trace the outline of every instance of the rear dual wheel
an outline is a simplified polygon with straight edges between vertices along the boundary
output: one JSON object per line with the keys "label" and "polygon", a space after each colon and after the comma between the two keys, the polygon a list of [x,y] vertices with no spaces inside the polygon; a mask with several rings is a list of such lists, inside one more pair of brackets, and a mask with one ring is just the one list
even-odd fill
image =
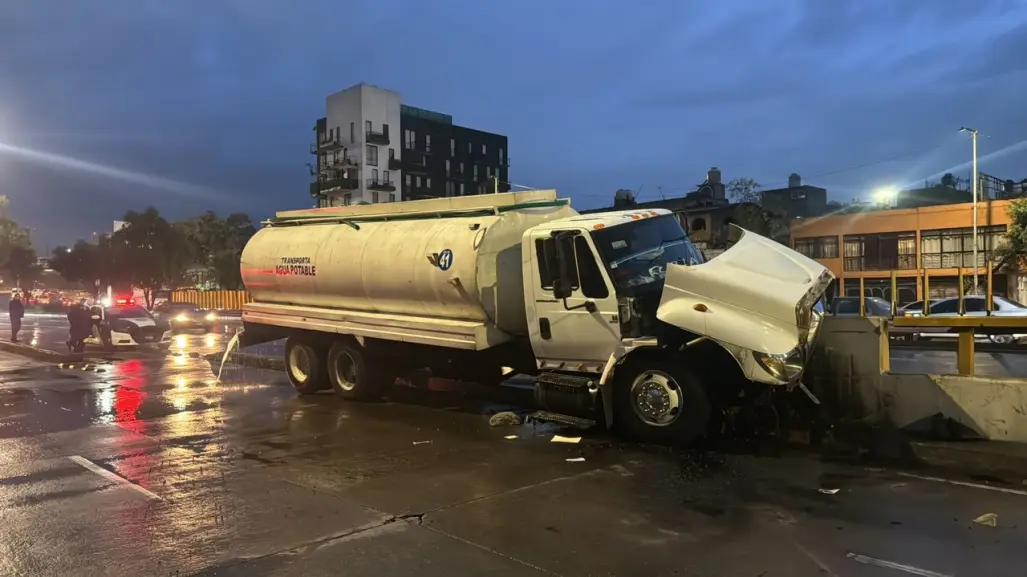
{"label": "rear dual wheel", "polygon": [[357,343],[349,339],[340,339],[329,345],[293,338],[287,341],[285,354],[287,374],[296,391],[302,395],[313,394],[323,390],[332,389],[341,397],[348,400],[370,400],[379,397],[389,382],[388,373],[375,363],[371,363],[367,351]]}
{"label": "rear dual wheel", "polygon": [[285,368],[291,383],[299,394],[304,395],[314,394],[329,387],[328,375],[325,362],[326,356],[326,346],[293,338],[289,338],[286,343],[285,356]]}

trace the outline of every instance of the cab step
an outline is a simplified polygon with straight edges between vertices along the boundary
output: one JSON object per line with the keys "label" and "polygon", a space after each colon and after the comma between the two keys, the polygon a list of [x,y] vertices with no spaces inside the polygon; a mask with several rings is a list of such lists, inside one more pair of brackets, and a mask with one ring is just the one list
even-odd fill
{"label": "cab step", "polygon": [[583,430],[588,430],[596,426],[597,422],[595,420],[544,411],[537,411],[527,417],[532,420],[555,423]]}
{"label": "cab step", "polygon": [[[598,405],[598,378],[573,374],[552,372],[544,372],[537,377],[534,387],[534,396],[536,403],[546,414],[563,416],[567,418],[582,418],[594,422],[595,411]],[[572,423],[564,423],[574,427]]]}

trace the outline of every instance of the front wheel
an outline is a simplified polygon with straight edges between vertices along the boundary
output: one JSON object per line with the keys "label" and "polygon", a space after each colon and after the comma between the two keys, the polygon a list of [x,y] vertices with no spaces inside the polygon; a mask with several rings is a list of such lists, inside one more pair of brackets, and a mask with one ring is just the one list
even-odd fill
{"label": "front wheel", "polygon": [[614,403],[615,423],[627,437],[638,441],[682,445],[687,445],[699,438],[707,431],[712,411],[709,399],[698,377],[686,368],[663,359],[649,357],[640,359],[619,368],[615,374],[614,389]]}
{"label": "front wheel", "polygon": [[289,337],[286,344],[285,355],[285,368],[291,383],[299,394],[307,395],[316,393],[327,388],[327,378],[325,362],[326,357],[324,347],[308,342]]}

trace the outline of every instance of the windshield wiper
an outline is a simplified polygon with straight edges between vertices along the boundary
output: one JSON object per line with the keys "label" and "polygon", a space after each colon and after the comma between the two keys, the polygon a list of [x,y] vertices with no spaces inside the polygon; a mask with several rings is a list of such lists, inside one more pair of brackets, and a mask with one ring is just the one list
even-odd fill
{"label": "windshield wiper", "polygon": [[659,245],[654,249],[656,252],[653,257],[646,261],[646,266],[651,265],[654,261],[665,253],[665,246],[671,243],[679,242],[687,239],[687,237],[681,237],[681,238],[666,240],[661,241]]}

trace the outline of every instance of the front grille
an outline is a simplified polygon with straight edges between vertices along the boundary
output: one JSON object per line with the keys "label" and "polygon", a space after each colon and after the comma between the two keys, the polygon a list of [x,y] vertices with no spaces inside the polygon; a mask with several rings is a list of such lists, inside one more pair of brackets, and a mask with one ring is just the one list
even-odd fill
{"label": "front grille", "polygon": [[159,342],[163,333],[158,327],[135,327],[129,331],[134,340],[140,343],[149,342]]}

